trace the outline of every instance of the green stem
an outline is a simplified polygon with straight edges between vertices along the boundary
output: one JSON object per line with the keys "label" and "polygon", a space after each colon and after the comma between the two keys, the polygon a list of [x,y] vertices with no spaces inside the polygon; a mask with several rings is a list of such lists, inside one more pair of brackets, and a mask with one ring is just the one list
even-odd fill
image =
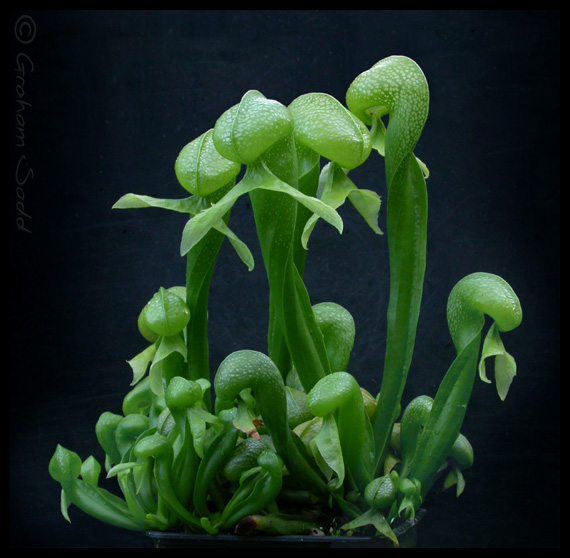
{"label": "green stem", "polygon": [[422,295],[426,253],[427,197],[422,171],[412,153],[403,162],[389,188],[387,226],[390,268],[390,292],[387,317],[387,337],[383,379],[378,399],[377,412],[374,418],[373,425],[376,440],[377,466],[382,464],[387,451],[393,424],[397,417],[412,358]]}
{"label": "green stem", "polygon": [[133,450],[135,457],[144,460],[152,459],[154,462],[154,476],[158,492],[167,507],[182,521],[192,529],[200,532],[204,531],[199,519],[194,516],[180,501],[178,496],[172,484],[171,473],[173,458],[173,449],[169,441],[163,436],[157,433],[146,437],[139,441]]}
{"label": "green stem", "polygon": [[194,381],[201,378],[210,380],[208,330],[208,303],[210,284],[215,262],[224,238],[222,234],[215,230],[211,230],[187,255],[186,282],[187,304],[190,311],[191,317],[186,329],[188,352],[187,367],[189,379]]}
{"label": "green stem", "polygon": [[282,475],[283,463],[277,454],[270,450],[264,450],[258,458],[259,473],[252,473],[250,477],[241,482],[223,511],[221,527],[226,530],[232,527],[238,522],[250,514],[262,512],[278,495],[282,486]]}
{"label": "green stem", "polygon": [[[209,346],[208,335],[208,304],[211,281],[216,261],[225,235],[213,228],[186,254],[186,303],[190,312],[190,319],[186,328],[187,358],[187,379],[192,380],[203,379],[210,380]],[[231,187],[226,187],[207,197],[208,203],[214,203],[223,197]],[[208,409],[211,409],[211,400],[205,393],[204,400]],[[229,211],[223,220],[227,222],[229,215]]]}
{"label": "green stem", "polygon": [[[314,317],[308,293],[295,263],[296,244],[294,232],[297,224],[297,202],[289,196],[260,189],[256,189],[250,193],[254,215],[270,289],[270,335],[269,355],[279,368],[284,377],[290,370],[282,368],[286,360],[281,342],[281,334],[285,342],[292,362],[306,391],[310,390],[315,383],[330,372],[330,368],[323,338]],[[279,173],[272,176],[267,166],[257,165],[248,167],[248,174],[255,176],[254,180],[272,180],[276,178],[294,186],[298,185],[296,176],[283,176],[281,169],[272,164],[271,153],[267,153],[264,159],[272,171]],[[292,138],[286,138],[288,145],[283,141],[279,147],[281,155],[278,161],[289,160],[288,169],[296,169],[296,157]]]}
{"label": "green stem", "polygon": [[171,481],[181,503],[187,508],[191,500],[195,479],[199,463],[199,458],[194,447],[193,438],[189,421],[189,411],[202,397],[202,390],[198,384],[180,377],[176,377],[170,383],[165,394],[165,400],[176,426],[169,434],[169,438],[175,450],[171,470]]}
{"label": "green stem", "polygon": [[197,513],[202,517],[208,518],[210,515],[207,505],[207,499],[210,487],[216,476],[221,470],[235,448],[238,437],[238,432],[233,425],[230,413],[224,419],[224,429],[210,445],[204,457],[200,463],[196,475],[193,497],[193,503]]}
{"label": "green stem", "polygon": [[[315,153],[297,145],[297,164],[299,175],[297,179],[298,190],[307,196],[316,197],[319,183],[320,167],[319,163],[320,157]],[[278,309],[274,306],[275,300],[270,303],[270,316],[268,334],[270,353],[285,379],[292,366],[291,357],[278,317]],[[302,245],[301,240],[305,225],[308,220],[314,213],[301,204],[297,204],[296,212],[295,227],[291,242],[293,251],[292,258],[301,278],[303,278],[305,267],[307,251]]]}
{"label": "green stem", "polygon": [[421,492],[424,497],[428,493],[452,448],[453,444],[459,435],[464,419],[476,376],[477,364],[481,337],[479,333],[471,341],[457,357],[447,373],[438,390],[423,434],[420,438],[408,477],[415,479],[421,483]]}
{"label": "green stem", "polygon": [[[298,177],[297,182],[299,191],[308,196],[317,197],[320,174],[320,156],[314,152],[296,144],[297,157]],[[306,263],[307,249],[303,246],[301,241],[306,222],[315,214],[307,208],[298,203],[297,208],[297,214],[294,233],[292,242],[294,247],[294,261],[301,277],[303,277]]]}

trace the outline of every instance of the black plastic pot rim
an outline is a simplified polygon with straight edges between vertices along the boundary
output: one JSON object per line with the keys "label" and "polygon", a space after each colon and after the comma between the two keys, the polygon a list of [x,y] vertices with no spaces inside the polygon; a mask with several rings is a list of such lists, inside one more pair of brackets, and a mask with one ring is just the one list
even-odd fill
{"label": "black plastic pot rim", "polygon": [[[301,544],[311,546],[372,546],[380,539],[389,540],[384,537],[356,536],[345,535],[341,536],[325,535],[254,535],[216,534],[218,535],[159,531],[145,531],[146,535],[157,543],[161,541],[173,544],[185,542],[183,541],[216,545],[224,545],[222,544],[241,546],[252,544],[256,546],[267,544],[271,546],[288,546]],[[417,525],[426,514],[426,510],[420,508],[413,519],[407,520],[393,528],[394,533],[398,539]]]}

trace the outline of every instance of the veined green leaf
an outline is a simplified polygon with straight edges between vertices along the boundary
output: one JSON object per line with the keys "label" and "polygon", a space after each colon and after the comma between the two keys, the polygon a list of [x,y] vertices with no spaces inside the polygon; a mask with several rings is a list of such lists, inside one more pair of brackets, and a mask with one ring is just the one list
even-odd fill
{"label": "veined green leaf", "polygon": [[395,547],[399,547],[399,542],[389,523],[384,515],[379,511],[373,508],[370,508],[353,520],[341,526],[341,529],[347,531],[352,530],[371,525],[382,535],[390,539],[393,543]]}
{"label": "veined green leaf", "polygon": [[61,489],[60,496],[60,511],[65,520],[71,523],[71,520],[69,516],[69,507],[71,506],[71,502],[67,496],[64,489]]}
{"label": "veined green leaf", "polygon": [[185,360],[187,356],[187,348],[184,342],[182,334],[165,337],[161,337],[157,345],[157,349],[149,373],[151,386],[151,390],[157,395],[164,395],[163,367],[166,359],[170,356],[176,353],[180,354]]}
{"label": "veined green leaf", "polygon": [[501,400],[505,400],[510,386],[516,374],[516,363],[514,358],[505,349],[495,322],[490,327],[483,344],[482,353],[479,365],[479,370],[480,378],[487,383],[491,382],[487,376],[485,362],[487,358],[495,356],[495,381],[498,393]]}
{"label": "veined green leaf", "polygon": [[319,467],[330,482],[336,474],[336,479],[332,481],[335,489],[343,485],[345,474],[345,467],[337,425],[333,415],[328,415],[323,418],[321,427],[316,435],[309,443],[309,448]]}
{"label": "veined green leaf", "polygon": [[222,219],[214,228],[226,236],[241,260],[247,267],[249,272],[253,270],[255,264],[253,256],[247,245],[241,240],[237,236],[225,223]]}
{"label": "veined green leaf", "polygon": [[443,485],[443,489],[446,490],[452,486],[456,485],[456,497],[458,497],[463,493],[465,486],[465,480],[463,475],[461,471],[458,467],[454,467],[447,475],[444,481]]}
{"label": "veined green leaf", "polygon": [[140,381],[144,376],[156,352],[156,344],[150,345],[140,353],[128,361],[127,361],[133,372],[133,377],[131,385],[134,385]]}
{"label": "veined green leaf", "polygon": [[[317,194],[320,200],[335,209],[343,205],[348,198],[370,227],[377,234],[383,234],[378,225],[378,216],[381,204],[380,196],[374,192],[369,190],[358,189],[342,168],[337,163],[327,163],[321,172],[319,183],[319,189]],[[308,220],[302,234],[302,245],[306,250],[309,238],[319,218],[315,213]]]}
{"label": "veined green leaf", "polygon": [[378,117],[373,119],[371,128],[371,132],[372,148],[376,150],[381,156],[385,156],[385,145],[386,127],[384,123],[380,117]]}
{"label": "veined green leaf", "polygon": [[335,227],[341,233],[343,229],[342,219],[334,209],[317,199],[306,195],[280,180],[261,163],[249,168],[244,178],[219,201],[190,219],[184,228],[180,251],[183,256],[203,238],[211,228],[217,226],[225,213],[233,206],[239,197],[258,189],[282,193],[290,196]]}
{"label": "veined green leaf", "polygon": [[208,424],[212,426],[214,431],[221,431],[223,425],[222,421],[218,417],[199,407],[195,406],[188,409],[188,416],[194,449],[199,457],[203,459],[207,447],[207,443],[206,428]]}
{"label": "veined green leaf", "polygon": [[134,468],[139,467],[143,464],[140,462],[124,462],[118,464],[114,466],[109,470],[107,474],[107,478],[111,478],[125,472],[131,471]]}
{"label": "veined green leaf", "polygon": [[196,214],[200,209],[200,207],[203,202],[199,197],[195,196],[179,199],[171,199],[155,198],[150,196],[131,193],[122,196],[111,208],[116,209],[158,208],[183,213]]}
{"label": "veined green leaf", "polygon": [[[165,209],[180,213],[185,213],[194,216],[201,212],[209,206],[209,202],[205,199],[196,195],[181,199],[170,199],[156,198],[149,196],[130,193],[123,196],[114,204],[113,209],[120,209],[155,208]],[[241,260],[248,268],[251,272],[254,266],[254,260],[250,250],[244,242],[240,240],[234,232],[227,225],[221,217],[211,228],[215,229],[226,236],[236,251]]]}

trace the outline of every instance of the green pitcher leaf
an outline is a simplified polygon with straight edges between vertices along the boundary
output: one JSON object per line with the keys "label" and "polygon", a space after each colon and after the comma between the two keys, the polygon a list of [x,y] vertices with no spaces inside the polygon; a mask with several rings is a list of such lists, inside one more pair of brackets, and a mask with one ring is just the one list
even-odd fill
{"label": "green pitcher leaf", "polygon": [[370,421],[366,412],[361,389],[356,380],[349,372],[332,372],[319,380],[307,395],[307,409],[316,416],[326,417],[333,416],[338,428],[338,433],[348,477],[354,488],[362,491],[367,484],[372,480],[374,467],[374,456],[373,435]]}
{"label": "green pitcher leaf", "polygon": [[98,486],[99,477],[101,472],[101,465],[92,455],[83,461],[81,468],[81,477],[87,482],[93,486]]}
{"label": "green pitcher leaf", "polygon": [[322,156],[338,164],[343,168],[352,169],[362,164],[369,156],[371,149],[371,142],[370,133],[364,124],[332,96],[324,93],[309,93],[300,96],[291,103],[288,108],[292,115],[294,123],[293,133],[298,142],[309,147]]}
{"label": "green pitcher leaf", "polygon": [[367,71],[361,73],[351,84],[346,95],[348,109],[366,124],[373,124],[374,120],[389,114],[390,116],[385,136],[386,171],[388,182],[391,182],[397,169],[415,146],[423,130],[429,110],[429,90],[427,81],[420,67],[410,58],[403,56],[390,56],[379,61]]}
{"label": "green pitcher leaf", "polygon": [[[388,192],[387,201],[387,233],[390,269],[390,289],[387,317],[387,338],[382,381],[378,401],[378,411],[373,419],[377,456],[377,468],[381,466],[387,452],[392,428],[401,399],[412,359],[423,290],[426,256],[427,222],[427,193],[424,174],[425,165],[419,163],[414,154],[414,150],[423,130],[427,118],[429,105],[429,88],[421,68],[410,58],[403,56],[392,56],[382,60],[355,78],[347,90],[346,99],[349,110],[373,129],[373,145],[385,158],[385,173]],[[386,115],[390,115],[387,126],[380,120]]]}
{"label": "green pitcher leaf", "polygon": [[291,116],[286,107],[277,101],[267,98],[257,90],[250,90],[244,94],[240,102],[229,109],[219,117],[215,125],[213,133],[213,142],[218,152],[228,160],[247,165],[252,165],[272,144],[292,133],[293,125]]}
{"label": "green pitcher leaf", "polygon": [[[425,495],[430,488],[458,438],[477,374],[482,334],[486,315],[493,319],[494,323],[487,345],[483,353],[483,358],[496,354],[506,362],[499,364],[498,381],[499,394],[504,396],[512,377],[512,363],[505,353],[495,331],[511,331],[521,323],[522,313],[520,302],[511,286],[501,277],[490,273],[478,272],[464,277],[453,288],[448,299],[447,314],[449,329],[457,354],[438,388],[429,417],[419,443],[410,474],[420,481]],[[506,372],[500,366],[506,363]]]}
{"label": "green pitcher leaf", "polygon": [[190,312],[184,300],[174,293],[161,287],[143,309],[141,318],[147,328],[160,336],[172,336],[182,331],[186,326],[190,319]]}
{"label": "green pitcher leaf", "polygon": [[322,332],[332,372],[347,371],[350,358],[354,345],[356,330],[354,319],[350,312],[340,305],[332,302],[324,302],[313,305],[313,311],[319,328]]}
{"label": "green pitcher leaf", "polygon": [[213,129],[206,132],[185,146],[178,155],[175,164],[175,173],[179,182],[188,192],[201,197],[205,197],[222,188],[233,180],[239,173],[241,168],[240,164],[222,157],[216,149],[212,138]]}
{"label": "green pitcher leaf", "polygon": [[49,472],[53,479],[60,483],[65,495],[61,501],[61,510],[65,518],[70,518],[67,511],[69,504],[73,504],[85,513],[103,522],[122,528],[133,530],[142,530],[143,526],[139,519],[133,517],[124,501],[106,490],[92,485],[79,478],[81,470],[81,460],[77,454],[58,445],[49,463]]}
{"label": "green pitcher leaf", "polygon": [[266,355],[260,352],[251,350],[240,350],[230,354],[221,363],[215,376],[214,389],[217,397],[216,408],[223,407],[229,402],[233,402],[243,390],[250,389],[258,404],[259,413],[277,451],[282,458],[291,475],[303,485],[310,486],[318,493],[327,492],[322,478],[306,459],[302,450],[293,439],[294,434],[289,425],[287,414],[287,402],[284,383],[280,371],[272,360]]}

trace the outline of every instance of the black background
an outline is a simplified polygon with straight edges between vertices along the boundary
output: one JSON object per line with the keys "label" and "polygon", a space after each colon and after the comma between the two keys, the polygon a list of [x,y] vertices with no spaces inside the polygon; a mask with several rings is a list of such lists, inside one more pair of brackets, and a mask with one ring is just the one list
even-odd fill
{"label": "black background", "polygon": [[[405,400],[421,393],[432,395],[454,356],[445,320],[445,300],[456,281],[475,270],[501,274],[519,294],[525,315],[522,326],[502,338],[518,364],[518,374],[505,403],[500,401],[493,386],[477,381],[463,430],[475,447],[475,464],[466,474],[466,492],[457,500],[451,491],[431,496],[419,541],[425,547],[559,547],[559,396],[559,249],[559,127],[560,11],[12,11],[10,15],[10,280],[10,387],[10,525],[11,547],[148,547],[143,535],[108,527],[71,508],[71,526],[59,514],[59,489],[48,473],[48,462],[58,442],[85,457],[92,453],[100,460],[94,434],[95,421],[104,410],[118,411],[131,379],[126,361],[146,346],[136,328],[137,313],[158,288],[184,282],[184,264],[177,250],[185,218],[161,210],[110,210],[113,203],[127,191],[170,198],[186,196],[174,178],[173,163],[181,147],[214,125],[216,118],[252,88],[287,105],[301,93],[324,91],[344,102],[345,90],[356,75],[387,55],[404,54],[417,61],[427,76],[431,93],[430,116],[415,153],[429,166],[429,236],[426,284],[417,342]],[[383,357],[387,275],[386,237],[373,235],[349,206],[341,210],[346,228],[342,236],[320,223],[311,240],[306,280],[313,303],[332,299],[351,310],[357,323],[357,342],[350,369],[372,392],[378,389]],[[265,347],[266,284],[247,199],[234,207],[232,228],[250,245],[258,266],[249,274],[226,242],[211,287],[212,368],[233,349]],[[375,156],[351,175],[359,186],[384,193],[383,162]]]}

